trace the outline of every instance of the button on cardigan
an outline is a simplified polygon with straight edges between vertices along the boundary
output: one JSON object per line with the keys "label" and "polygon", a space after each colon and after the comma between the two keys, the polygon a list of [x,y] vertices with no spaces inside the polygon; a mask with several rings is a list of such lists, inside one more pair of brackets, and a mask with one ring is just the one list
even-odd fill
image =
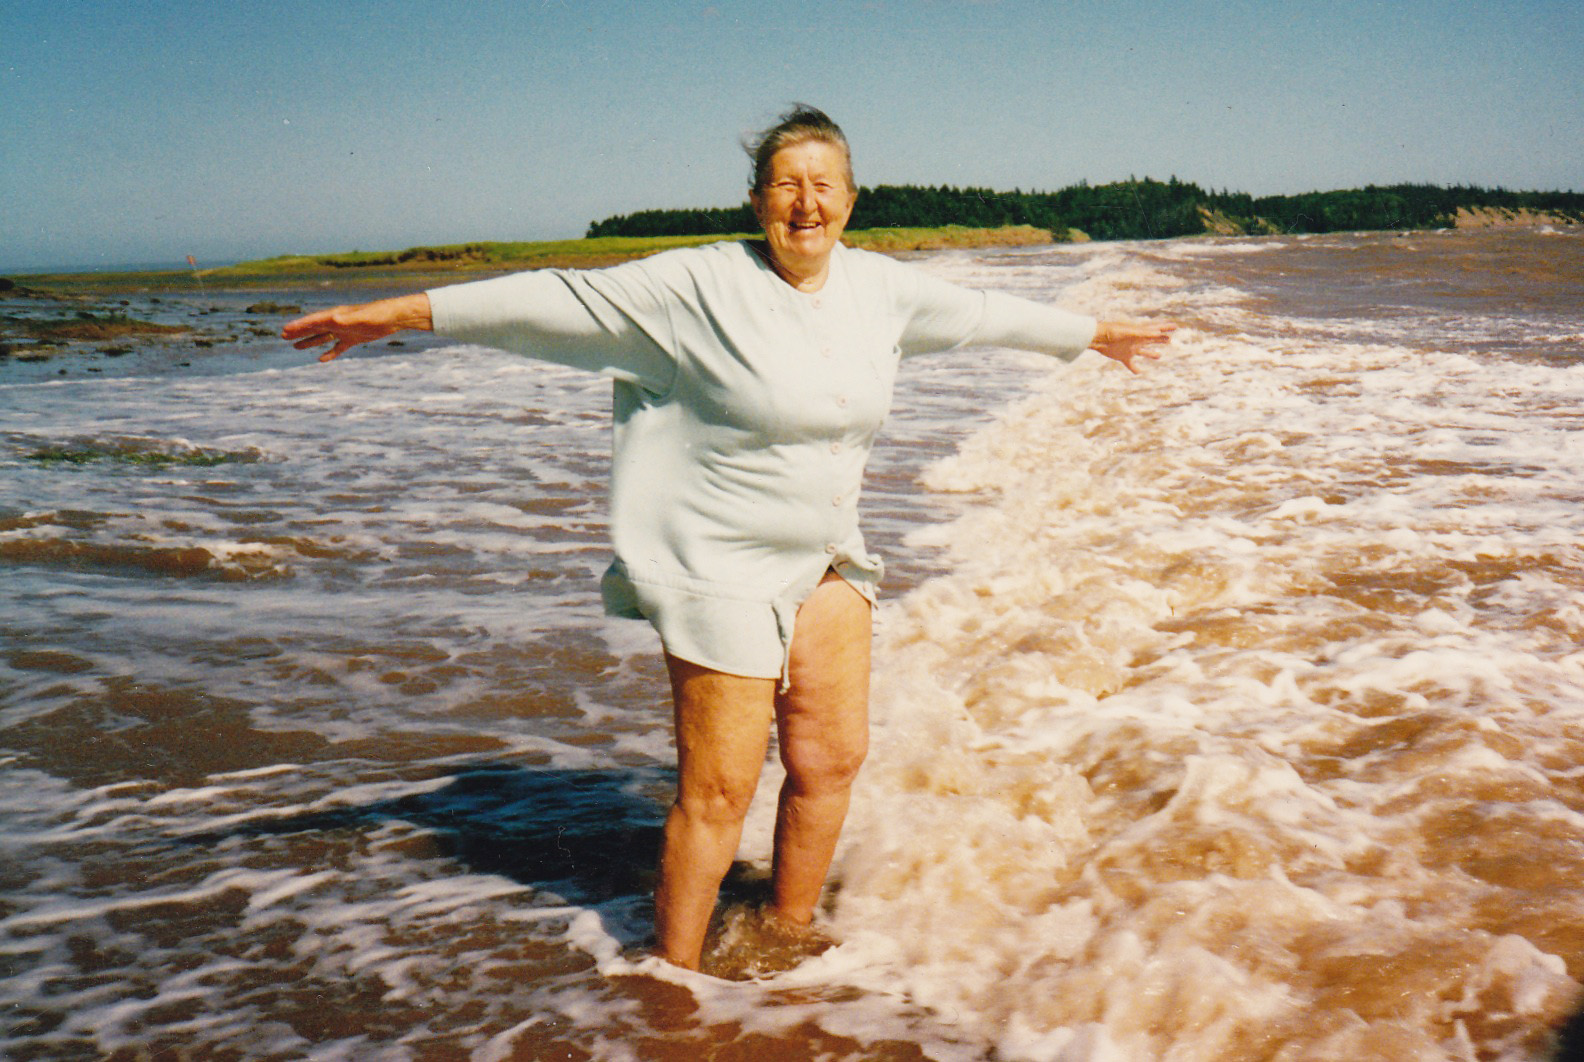
{"label": "button on cardigan", "polygon": [[1094,339],[1095,319],[1000,293],[963,289],[882,255],[836,246],[822,290],[804,294],[782,280],[750,242],[726,242],[664,253],[600,270],[538,270],[429,291],[436,333],[608,375],[613,379],[614,436],[610,499],[614,560],[601,583],[607,613],[650,620],[669,653],[720,672],[785,681],[796,610],[830,568],[873,602],[883,563],[864,549],[857,505],[865,462],[889,404],[900,357],[980,345],[1011,347],[1072,358]]}

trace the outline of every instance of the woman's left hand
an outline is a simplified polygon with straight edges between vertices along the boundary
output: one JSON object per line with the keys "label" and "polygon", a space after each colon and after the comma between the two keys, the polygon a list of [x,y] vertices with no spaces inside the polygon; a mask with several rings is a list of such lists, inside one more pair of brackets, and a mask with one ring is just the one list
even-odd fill
{"label": "woman's left hand", "polygon": [[1131,372],[1138,374],[1141,370],[1136,361],[1141,358],[1157,360],[1161,357],[1162,349],[1170,340],[1171,334],[1179,326],[1173,322],[1151,323],[1132,323],[1116,321],[1100,321],[1090,347],[1107,357],[1120,362]]}

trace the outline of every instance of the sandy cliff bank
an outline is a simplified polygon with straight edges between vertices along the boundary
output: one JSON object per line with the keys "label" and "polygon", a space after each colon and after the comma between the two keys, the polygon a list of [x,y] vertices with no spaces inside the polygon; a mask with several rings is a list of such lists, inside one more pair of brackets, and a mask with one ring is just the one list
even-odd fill
{"label": "sandy cliff bank", "polygon": [[1529,209],[1485,207],[1481,208],[1459,208],[1456,215],[1456,227],[1460,229],[1498,229],[1531,228],[1543,225],[1562,227],[1571,227],[1579,225],[1577,221],[1561,215]]}

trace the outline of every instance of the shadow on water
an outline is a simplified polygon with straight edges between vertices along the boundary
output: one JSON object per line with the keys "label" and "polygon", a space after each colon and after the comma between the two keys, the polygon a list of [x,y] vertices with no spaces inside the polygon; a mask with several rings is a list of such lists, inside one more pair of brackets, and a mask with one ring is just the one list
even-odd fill
{"label": "shadow on water", "polygon": [[[429,831],[435,845],[434,855],[453,858],[474,872],[499,875],[522,884],[551,889],[575,901],[595,903],[651,891],[662,826],[676,780],[674,768],[592,769],[529,769],[514,765],[482,764],[463,768],[442,788],[396,799],[245,824],[225,835],[251,837],[372,829],[393,822],[405,822]],[[214,833],[188,838],[200,844],[216,840]]]}
{"label": "shadow on water", "polygon": [[1555,1050],[1551,1057],[1551,1062],[1584,1062],[1584,1008],[1580,1008],[1559,1032]]}

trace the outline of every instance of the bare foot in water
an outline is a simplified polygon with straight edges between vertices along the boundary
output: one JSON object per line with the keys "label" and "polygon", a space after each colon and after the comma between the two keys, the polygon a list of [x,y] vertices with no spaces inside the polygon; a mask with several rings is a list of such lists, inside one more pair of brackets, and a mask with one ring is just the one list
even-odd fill
{"label": "bare foot in water", "polygon": [[706,974],[727,980],[746,980],[785,972],[829,949],[837,942],[815,926],[800,926],[786,921],[765,907],[734,905],[725,911],[717,928],[706,943],[701,969]]}

